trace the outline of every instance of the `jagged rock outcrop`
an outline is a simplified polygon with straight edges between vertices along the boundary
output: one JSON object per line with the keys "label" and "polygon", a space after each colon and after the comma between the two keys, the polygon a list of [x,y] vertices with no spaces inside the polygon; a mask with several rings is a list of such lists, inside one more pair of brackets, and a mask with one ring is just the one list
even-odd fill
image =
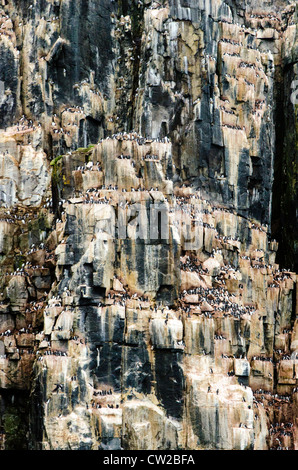
{"label": "jagged rock outcrop", "polygon": [[0,286],[0,449],[62,449],[297,449],[298,340],[293,207],[295,198],[296,107],[291,98],[297,73],[297,6],[289,2],[226,1],[106,2],[74,0],[41,2],[34,0],[28,9],[26,2],[2,1],[0,16]]}

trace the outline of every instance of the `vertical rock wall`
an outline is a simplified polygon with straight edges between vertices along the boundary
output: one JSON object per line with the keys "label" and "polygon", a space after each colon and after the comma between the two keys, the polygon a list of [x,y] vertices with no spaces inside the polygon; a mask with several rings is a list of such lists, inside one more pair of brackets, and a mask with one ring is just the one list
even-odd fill
{"label": "vertical rock wall", "polygon": [[[295,183],[296,109],[291,100],[292,84],[296,77],[296,5],[286,1],[272,2],[204,0],[153,2],[89,0],[2,1],[0,16],[0,449],[248,449],[297,448],[298,336],[296,313],[296,275],[293,271]],[[281,239],[281,254],[275,237]]]}

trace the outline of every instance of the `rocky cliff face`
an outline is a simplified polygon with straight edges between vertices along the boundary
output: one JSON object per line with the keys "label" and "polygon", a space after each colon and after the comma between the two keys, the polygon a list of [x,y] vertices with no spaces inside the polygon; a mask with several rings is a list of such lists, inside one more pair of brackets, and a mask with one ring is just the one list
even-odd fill
{"label": "rocky cliff face", "polygon": [[295,262],[296,237],[295,213],[297,136],[297,108],[292,99],[297,72],[297,5],[286,1],[178,0],[161,1],[55,0],[1,0],[0,19],[0,449],[298,449],[298,333]]}

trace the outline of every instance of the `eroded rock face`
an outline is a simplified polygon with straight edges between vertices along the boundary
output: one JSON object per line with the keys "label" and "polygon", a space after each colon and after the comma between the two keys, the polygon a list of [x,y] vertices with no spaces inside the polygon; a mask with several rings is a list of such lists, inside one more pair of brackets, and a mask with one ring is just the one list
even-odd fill
{"label": "eroded rock face", "polygon": [[[287,2],[235,2],[214,1],[121,3],[72,0],[51,2],[2,2],[0,21],[0,243],[0,448],[59,449],[297,449],[298,335],[296,315],[296,276],[293,267],[277,264],[278,243],[272,236],[280,220],[275,200],[281,163],[292,164],[296,135],[296,114],[289,85],[297,78],[296,6]],[[289,215],[294,197],[292,170],[287,167],[282,176],[282,201]],[[284,137],[288,147],[281,140],[281,109],[290,127]]]}

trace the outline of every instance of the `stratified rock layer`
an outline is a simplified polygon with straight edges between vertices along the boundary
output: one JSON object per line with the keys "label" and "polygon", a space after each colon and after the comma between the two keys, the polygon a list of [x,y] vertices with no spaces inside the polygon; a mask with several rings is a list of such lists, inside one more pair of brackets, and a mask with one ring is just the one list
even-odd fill
{"label": "stratified rock layer", "polygon": [[[248,2],[245,8],[237,2],[130,2],[125,5],[104,1],[54,0],[47,2],[2,2],[0,25],[0,55],[4,73],[0,70],[0,275],[0,448],[59,449],[297,449],[298,337],[294,259],[289,267],[277,264],[278,243],[271,235],[282,221],[276,201],[280,165],[288,164],[280,177],[283,187],[281,208],[291,215],[296,171],[291,171],[296,135],[296,115],[289,85],[297,76],[296,7],[285,2]],[[286,121],[291,124],[282,146],[279,110],[287,108]],[[271,227],[272,198],[275,226]],[[285,245],[286,224],[280,241]],[[289,245],[294,251],[294,234]]]}

